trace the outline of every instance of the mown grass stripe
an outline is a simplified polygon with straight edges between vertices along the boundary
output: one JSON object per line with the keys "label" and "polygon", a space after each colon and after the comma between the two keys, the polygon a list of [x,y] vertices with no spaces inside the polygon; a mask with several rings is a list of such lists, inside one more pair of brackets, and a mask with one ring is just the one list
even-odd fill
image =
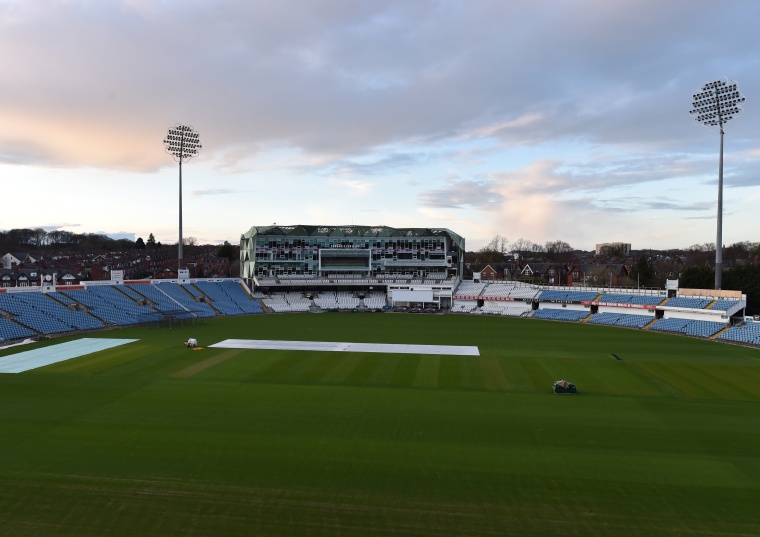
{"label": "mown grass stripe", "polygon": [[399,361],[391,381],[391,386],[402,387],[411,387],[413,384],[416,377],[416,373],[419,366],[420,357],[417,355],[406,355]]}
{"label": "mown grass stripe", "polygon": [[322,383],[333,384],[339,384],[343,383],[362,360],[362,354],[344,353],[333,353],[336,355],[336,359],[332,368],[318,380]]}
{"label": "mown grass stripe", "polygon": [[438,382],[439,387],[447,389],[461,389],[462,385],[461,367],[461,363],[466,360],[470,360],[470,357],[459,357],[443,356],[439,365]]}
{"label": "mown grass stripe", "polygon": [[129,362],[142,355],[149,349],[149,346],[134,343],[129,346],[115,348],[107,352],[100,352],[87,355],[70,360],[61,362],[42,368],[28,371],[28,374],[58,374],[93,375],[111,369],[115,366]]}
{"label": "mown grass stripe", "polygon": [[368,381],[384,358],[375,353],[362,354],[362,355],[355,367],[346,378],[346,383],[353,385],[366,385]]}
{"label": "mown grass stripe", "polygon": [[483,375],[483,371],[478,361],[470,357],[470,359],[464,359],[459,361],[460,368],[461,386],[463,389],[474,390],[485,390],[485,381]]}
{"label": "mown grass stripe", "polygon": [[276,358],[267,367],[262,369],[258,372],[257,379],[263,382],[279,382],[284,379],[288,379],[290,371],[302,361],[304,354],[298,351],[272,351]]}
{"label": "mown grass stripe", "polygon": [[377,368],[372,373],[367,380],[368,385],[373,386],[390,386],[393,382],[397,370],[402,359],[407,360],[409,356],[392,355],[388,355],[379,360]]}
{"label": "mown grass stripe", "polygon": [[224,352],[218,353],[210,357],[192,364],[181,369],[170,375],[175,378],[185,378],[194,376],[208,369],[234,357],[241,353],[235,349],[231,349]]}
{"label": "mown grass stripe", "polygon": [[489,390],[495,390],[499,391],[511,389],[511,386],[502,368],[500,360],[495,356],[486,356],[482,355],[478,357],[478,359],[482,372],[485,384],[485,388]]}
{"label": "mown grass stripe", "polygon": [[413,386],[420,388],[433,388],[438,386],[438,378],[440,362],[440,356],[436,355],[422,355],[419,360],[419,364],[414,381]]}

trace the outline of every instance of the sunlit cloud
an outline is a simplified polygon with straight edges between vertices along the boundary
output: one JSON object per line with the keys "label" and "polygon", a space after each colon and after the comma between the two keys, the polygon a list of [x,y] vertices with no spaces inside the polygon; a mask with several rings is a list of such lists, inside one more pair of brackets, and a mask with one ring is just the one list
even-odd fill
{"label": "sunlit cloud", "polygon": [[238,193],[235,190],[218,188],[216,189],[212,189],[192,190],[191,195],[196,197],[201,196],[212,196],[232,194]]}
{"label": "sunlit cloud", "polygon": [[[494,2],[347,2],[340,0],[293,4],[262,0],[182,3],[133,0],[88,3],[8,0],[0,10],[0,62],[3,66],[0,133],[0,168],[6,196],[35,193],[32,212],[27,203],[9,203],[0,214],[2,227],[40,227],[40,222],[79,222],[61,227],[80,230],[117,229],[175,240],[177,164],[161,144],[167,129],[179,122],[191,125],[201,134],[202,153],[184,166],[188,225],[199,240],[236,240],[240,233],[257,223],[343,223],[377,217],[384,225],[450,227],[475,246],[497,234],[539,241],[560,238],[581,247],[618,237],[675,247],[698,242],[712,231],[710,217],[717,187],[718,135],[694,124],[688,113],[692,93],[706,80],[728,73],[749,98],[745,112],[727,130],[724,178],[727,205],[726,240],[744,240],[760,233],[760,225],[752,219],[760,190],[759,157],[752,94],[760,84],[755,20],[760,19],[760,3],[737,0],[730,10],[683,9],[681,4],[653,0]],[[715,41],[714,29],[731,25],[731,39]],[[186,35],[193,35],[192,54],[187,49]]]}

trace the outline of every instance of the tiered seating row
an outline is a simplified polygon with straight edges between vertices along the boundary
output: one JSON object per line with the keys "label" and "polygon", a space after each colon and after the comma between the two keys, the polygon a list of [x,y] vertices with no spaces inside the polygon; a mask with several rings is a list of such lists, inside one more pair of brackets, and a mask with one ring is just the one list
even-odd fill
{"label": "tiered seating row", "polygon": [[314,297],[313,301],[307,298],[300,292],[276,293],[263,297],[264,304],[271,310],[278,313],[287,312],[308,312],[313,305],[326,310],[354,310],[364,306],[370,309],[381,309],[387,306],[385,293],[380,291],[370,292],[363,299],[355,296],[352,292],[346,291],[335,292],[331,291],[322,292]]}
{"label": "tiered seating row", "polygon": [[314,303],[322,309],[331,310],[352,310],[358,308],[360,305],[360,299],[352,294],[351,292],[343,291],[331,292],[320,292],[319,296],[314,298]]}
{"label": "tiered seating row", "polygon": [[614,326],[619,326],[637,328],[642,328],[652,321],[653,317],[652,316],[625,314],[604,312],[593,315],[588,321],[590,324],[594,324]]}
{"label": "tiered seating row", "polygon": [[195,285],[201,292],[212,300],[211,306],[220,313],[227,315],[241,315],[245,313],[262,313],[261,306],[255,301],[248,298],[240,284],[233,282],[205,282],[199,281]]}
{"label": "tiered seating row", "polygon": [[[186,290],[185,286],[180,286],[180,284],[170,282],[168,283],[161,283],[156,286],[159,290],[167,295],[188,310],[189,314],[201,318],[207,318],[216,316],[214,310],[207,304],[194,299]],[[200,298],[200,291],[195,290]]]}
{"label": "tiered seating row", "polygon": [[531,311],[531,306],[523,304],[511,302],[487,302],[481,309],[481,313],[516,317],[525,316]]}
{"label": "tiered seating row", "polygon": [[236,305],[246,314],[257,314],[264,313],[259,302],[248,295],[243,288],[240,283],[231,281],[224,281],[216,283]]}
{"label": "tiered seating row", "polygon": [[574,291],[552,290],[544,290],[539,294],[538,299],[545,301],[554,300],[558,301],[575,302],[589,301],[593,300],[598,296],[598,292],[588,291]]}
{"label": "tiered seating row", "polygon": [[0,317],[0,342],[17,339],[32,337],[38,334],[16,323],[11,320]]}
{"label": "tiered seating row", "polygon": [[61,302],[68,304],[72,307],[75,307],[76,303],[68,297],[59,292],[47,293],[48,300],[52,299],[53,305],[47,304],[41,307],[49,314],[64,322],[68,323],[76,330],[88,330],[102,328],[105,326],[102,321],[85,312],[69,308],[58,303]]}
{"label": "tiered seating row", "polygon": [[665,319],[659,319],[650,326],[650,330],[666,332],[680,333],[692,336],[708,338],[721,330],[727,326],[723,323],[711,321],[669,318]]}
{"label": "tiered seating row", "polygon": [[517,299],[521,299],[526,300],[534,299],[538,293],[538,291],[534,289],[526,287],[518,287],[509,293],[509,297]]}
{"label": "tiered seating row", "polygon": [[674,307],[698,309],[705,309],[712,301],[711,299],[699,298],[673,297],[662,305],[669,307]]}
{"label": "tiered seating row", "polygon": [[137,286],[127,285],[122,289],[131,291],[130,296],[134,296],[136,300],[146,299],[153,303],[153,307],[162,312],[167,313],[171,312],[175,313],[182,310],[186,310],[186,308],[163,292],[164,288],[162,285],[159,290],[159,286],[153,285],[141,285]]}
{"label": "tiered seating row", "polygon": [[[483,298],[496,297],[506,297],[525,300],[535,298],[539,292],[534,288],[526,286],[522,284],[508,282],[486,283],[479,284],[485,286],[480,294]],[[456,294],[469,294],[458,290]]]}
{"label": "tiered seating row", "polygon": [[141,306],[111,286],[98,286],[82,290],[72,290],[60,291],[66,296],[86,306],[91,314],[105,322],[118,325],[125,325],[137,324],[148,321],[156,311],[148,306]]}
{"label": "tiered seating row", "polygon": [[424,278],[409,274],[399,274],[377,275],[369,277],[360,275],[340,274],[330,274],[324,277],[297,275],[281,275],[276,278],[272,277],[257,277],[258,284],[263,287],[291,286],[318,287],[337,284],[350,285],[371,285],[381,283],[409,283],[431,285],[437,285],[449,287],[455,283],[455,279],[448,277],[444,274],[430,274]]}
{"label": "tiered seating row", "polygon": [[691,336],[709,338],[726,327],[725,323],[712,321],[696,320],[692,320],[687,324],[685,334]]}
{"label": "tiered seating row", "polygon": [[748,323],[746,325],[728,328],[726,331],[717,336],[718,340],[732,341],[756,345],[760,345],[760,323]]}
{"label": "tiered seating row", "polygon": [[52,334],[80,330],[99,328],[103,326],[101,322],[85,313],[69,309],[50,297],[39,293],[17,293],[0,295],[0,309],[14,314],[14,320],[39,333]]}
{"label": "tiered seating row", "polygon": [[477,296],[481,294],[486,285],[485,283],[477,283],[470,281],[463,281],[455,291],[454,294],[456,295]]}
{"label": "tiered seating row", "polygon": [[589,315],[589,311],[581,310],[558,309],[548,308],[541,308],[534,311],[533,315],[535,318],[552,320],[571,321],[579,321]]}
{"label": "tiered seating row", "polygon": [[471,281],[462,281],[453,295],[476,296],[481,296],[485,299],[496,297],[497,298],[512,298],[522,300],[529,300],[535,298],[540,292],[532,287],[525,286],[524,284],[504,282],[495,283],[483,282],[476,283]]}
{"label": "tiered seating row", "polygon": [[306,298],[299,292],[292,292],[288,293],[274,293],[268,298],[263,299],[264,304],[271,310],[276,313],[293,312],[308,312],[312,304],[310,300]]}
{"label": "tiered seating row", "polygon": [[477,303],[474,301],[457,301],[457,303],[453,305],[450,311],[454,313],[471,313],[477,309]]}
{"label": "tiered seating row", "polygon": [[515,289],[514,285],[503,283],[491,283],[484,288],[481,295],[485,298],[492,297],[509,297],[511,292]]}
{"label": "tiered seating row", "polygon": [[366,295],[363,300],[366,307],[372,309],[381,309],[387,306],[387,302],[385,293],[380,291],[373,291]]}
{"label": "tiered seating row", "polygon": [[727,311],[737,305],[739,302],[734,300],[720,299],[709,309],[723,311]]}
{"label": "tiered seating row", "polygon": [[[0,341],[33,336],[103,328],[107,325],[134,325],[162,319],[168,314],[178,317],[213,317],[217,314],[208,304],[213,304],[221,314],[236,315],[263,312],[259,301],[249,296],[239,282],[233,281],[198,282],[203,291],[190,284],[182,285],[172,282],[162,282],[157,284],[123,285],[94,285],[81,289],[67,289],[46,293],[35,291],[0,294]],[[305,298],[306,305],[311,303]]]}
{"label": "tiered seating row", "polygon": [[622,294],[616,293],[603,293],[598,299],[598,301],[603,302],[626,303],[644,305],[659,305],[663,300],[661,296],[644,295]]}

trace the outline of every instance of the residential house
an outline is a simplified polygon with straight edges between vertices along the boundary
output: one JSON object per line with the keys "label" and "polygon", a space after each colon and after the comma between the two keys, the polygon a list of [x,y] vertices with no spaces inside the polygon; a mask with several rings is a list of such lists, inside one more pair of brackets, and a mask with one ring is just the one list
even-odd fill
{"label": "residential house", "polygon": [[566,285],[564,283],[567,271],[567,267],[560,263],[528,263],[520,270],[520,277],[541,280],[546,284],[553,286]]}
{"label": "residential house", "polygon": [[8,252],[0,258],[0,262],[2,263],[2,268],[7,269],[11,269],[14,265],[19,266],[23,264],[32,264],[38,262],[28,253],[18,253],[20,252],[12,253]]}

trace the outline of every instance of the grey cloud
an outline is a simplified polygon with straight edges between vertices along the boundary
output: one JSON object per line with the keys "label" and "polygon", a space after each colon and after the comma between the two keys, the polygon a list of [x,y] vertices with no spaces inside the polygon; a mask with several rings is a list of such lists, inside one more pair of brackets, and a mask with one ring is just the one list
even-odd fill
{"label": "grey cloud", "polygon": [[660,198],[656,199],[640,197],[627,197],[623,198],[612,198],[590,201],[596,207],[608,211],[612,210],[626,212],[632,212],[653,210],[682,211],[702,211],[711,210],[715,207],[713,202],[696,202],[686,203],[666,198]]}
{"label": "grey cloud", "polygon": [[[685,4],[652,0],[556,2],[547,0],[531,2],[346,2],[342,0],[299,3],[296,12],[288,2],[238,0],[221,3],[148,2],[136,3],[95,2],[82,9],[70,3],[19,3],[5,20],[0,52],[5,77],[0,108],[6,126],[0,129],[1,144],[18,135],[23,146],[34,134],[13,132],[18,117],[30,118],[41,133],[34,151],[11,151],[5,161],[35,161],[149,170],[168,164],[159,143],[166,129],[178,121],[192,123],[203,136],[203,156],[215,155],[231,145],[253,148],[260,144],[299,148],[306,152],[348,156],[396,143],[427,144],[471,135],[484,127],[535,114],[536,120],[522,126],[506,126],[488,134],[509,146],[541,143],[552,140],[580,140],[641,150],[685,152],[714,151],[716,137],[700,130],[688,115],[691,94],[704,81],[728,71],[746,95],[760,94],[755,23],[760,17],[760,4],[750,0],[732,2],[732,9],[712,9],[706,0]],[[99,140],[111,140],[116,150],[75,153],[60,145],[63,134],[72,130],[95,146]],[[737,120],[735,147],[743,146],[752,123],[747,117]],[[714,28],[732,27],[716,45]],[[357,164],[357,173],[369,173]]]}
{"label": "grey cloud", "polygon": [[492,191],[493,183],[488,182],[468,181],[459,181],[440,189],[426,191],[419,194],[419,200],[422,205],[439,208],[453,208],[476,207],[484,208],[499,203],[503,198],[499,193]]}
{"label": "grey cloud", "polygon": [[423,153],[405,153],[391,152],[391,153],[379,156],[375,155],[368,155],[361,158],[347,158],[334,160],[309,168],[308,171],[313,171],[321,175],[348,174],[366,176],[387,174],[402,170],[410,169],[427,161],[429,157]]}
{"label": "grey cloud", "polygon": [[120,231],[116,232],[96,231],[95,234],[104,235],[112,239],[116,240],[125,239],[133,241],[135,240],[135,234],[130,232]]}
{"label": "grey cloud", "polygon": [[218,189],[197,189],[191,191],[191,195],[194,197],[214,195],[221,195],[232,194],[237,193],[237,191],[230,189],[216,188]]}
{"label": "grey cloud", "polygon": [[724,171],[724,186],[731,187],[737,188],[746,187],[760,186],[760,162],[756,159],[743,159],[738,162],[730,162]]}
{"label": "grey cloud", "polygon": [[51,224],[40,226],[43,229],[48,232],[53,231],[60,230],[64,228],[76,227],[80,227],[82,224],[72,223],[63,223],[59,224]]}

